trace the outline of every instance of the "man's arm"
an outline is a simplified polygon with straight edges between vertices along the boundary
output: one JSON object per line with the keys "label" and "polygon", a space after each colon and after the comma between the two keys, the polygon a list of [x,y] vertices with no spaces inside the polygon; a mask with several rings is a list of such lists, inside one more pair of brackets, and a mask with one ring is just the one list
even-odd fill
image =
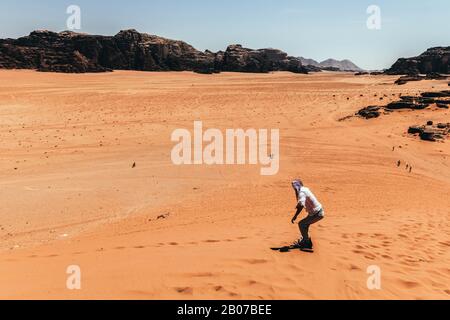
{"label": "man's arm", "polygon": [[304,208],[300,202],[297,206],[297,211],[295,215],[292,219],[291,221],[294,225],[296,221],[299,215],[300,215]]}

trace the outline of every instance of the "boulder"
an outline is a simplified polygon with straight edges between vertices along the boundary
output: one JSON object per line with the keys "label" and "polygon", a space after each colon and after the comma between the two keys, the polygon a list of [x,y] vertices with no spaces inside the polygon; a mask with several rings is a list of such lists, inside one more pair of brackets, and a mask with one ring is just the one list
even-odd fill
{"label": "boulder", "polygon": [[438,137],[436,137],[436,133],[434,131],[428,130],[424,130],[424,131],[420,133],[420,138],[421,140],[435,142]]}
{"label": "boulder", "polygon": [[358,111],[356,115],[357,115],[363,118],[368,119],[378,118],[381,114],[380,109],[381,111],[381,107],[375,106],[369,106]]}
{"label": "boulder", "polygon": [[422,126],[411,126],[408,131],[409,134],[422,134],[424,130],[424,127]]}

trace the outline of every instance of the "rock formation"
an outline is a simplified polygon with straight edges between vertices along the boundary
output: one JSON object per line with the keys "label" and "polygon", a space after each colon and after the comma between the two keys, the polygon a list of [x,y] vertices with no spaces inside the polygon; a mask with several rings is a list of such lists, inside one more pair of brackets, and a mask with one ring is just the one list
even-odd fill
{"label": "rock formation", "polygon": [[431,120],[426,125],[420,126],[412,126],[408,129],[408,133],[412,135],[418,135],[421,140],[434,142],[438,140],[442,140],[450,134],[450,123],[439,123],[435,125]]}
{"label": "rock formation", "polygon": [[230,45],[224,53],[220,52],[216,55],[216,68],[222,71],[253,72],[287,71],[290,71],[296,73],[305,73],[306,70],[299,59],[293,57],[289,57],[285,52],[275,49],[264,49],[254,50],[242,47],[241,45]]}
{"label": "rock formation", "polygon": [[381,107],[377,106],[369,106],[358,111],[357,115],[363,118],[368,119],[378,118],[381,114],[380,110],[382,109]]}
{"label": "rock formation", "polygon": [[392,112],[398,110],[402,110],[406,109],[413,110],[422,110],[434,105],[438,108],[448,109],[450,104],[450,90],[443,90],[445,91],[433,92],[425,92],[418,96],[401,96],[399,101],[392,102],[384,106],[372,106],[366,107],[360,110],[355,114],[358,116],[367,119],[377,118],[381,115],[383,111],[386,113]]}
{"label": "rock formation", "polygon": [[0,68],[17,69],[35,69],[41,71],[66,72],[70,73],[101,72],[116,70],[160,71],[193,71],[201,73],[211,73],[223,71],[251,72],[289,71],[299,73],[307,73],[307,69],[302,65],[300,59],[294,58],[279,50],[273,49],[262,49],[258,50],[246,49],[239,45],[229,46],[225,52],[214,53],[210,51],[201,52],[185,42],[172,40],[152,35],[140,33],[135,30],[124,30],[113,36],[99,36],[68,32],[57,33],[49,31],[36,31],[27,36],[17,39],[8,39],[0,40]]}
{"label": "rock formation", "polygon": [[428,74],[433,73],[450,74],[450,47],[436,47],[429,49],[418,57],[408,58],[402,58],[397,61],[391,68],[386,71],[387,74],[398,75],[407,75]]}
{"label": "rock formation", "polygon": [[424,76],[418,75],[420,74],[412,75],[407,75],[400,77],[397,81],[396,79],[395,84],[399,85],[403,85],[409,82],[413,81],[432,80],[445,80],[449,77],[442,75],[438,73],[433,72],[428,74]]}

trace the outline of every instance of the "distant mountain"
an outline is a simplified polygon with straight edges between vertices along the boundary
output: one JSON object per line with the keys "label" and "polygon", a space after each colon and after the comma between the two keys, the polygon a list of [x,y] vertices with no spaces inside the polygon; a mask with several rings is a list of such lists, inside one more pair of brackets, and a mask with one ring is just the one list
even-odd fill
{"label": "distant mountain", "polygon": [[427,50],[427,51],[416,57],[410,58],[400,58],[391,68],[386,71],[387,74],[401,75],[402,74],[424,74],[437,73],[450,74],[450,47],[435,47]]}
{"label": "distant mountain", "polygon": [[320,67],[320,63],[313,59],[303,58],[305,57],[299,57],[299,58],[301,61],[303,65],[308,66]]}
{"label": "distant mountain", "polygon": [[323,69],[337,69],[343,71],[355,71],[357,72],[364,71],[363,69],[359,67],[351,61],[346,59],[341,61],[333,59],[328,59],[319,63],[317,60],[305,58],[303,57],[298,58],[301,60],[303,65],[307,66],[311,66]]}
{"label": "distant mountain", "polygon": [[341,61],[336,60],[332,59],[328,59],[320,63],[321,67],[325,67],[326,68],[328,67],[337,68],[343,71],[363,71],[363,70],[351,61],[346,59]]}

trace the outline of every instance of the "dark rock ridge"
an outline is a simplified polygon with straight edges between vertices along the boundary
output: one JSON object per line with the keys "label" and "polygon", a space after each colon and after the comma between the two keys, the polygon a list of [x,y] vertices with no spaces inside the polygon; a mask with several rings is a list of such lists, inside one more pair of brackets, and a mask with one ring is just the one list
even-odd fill
{"label": "dark rock ridge", "polygon": [[400,77],[397,81],[396,79],[395,84],[399,85],[403,85],[409,82],[413,81],[432,80],[445,80],[449,77],[438,73],[433,72],[423,76],[417,74],[415,75],[407,75]]}
{"label": "dark rock ridge", "polygon": [[385,75],[385,73],[381,71],[377,71],[369,72],[365,71],[362,71],[355,73],[355,76],[364,76],[368,75],[373,76]]}
{"label": "dark rock ridge", "polygon": [[422,54],[416,57],[410,58],[402,58],[397,61],[391,68],[386,71],[387,74],[398,75],[407,75],[428,74],[433,73],[450,74],[450,47],[434,47],[436,48],[431,48]]}
{"label": "dark rock ridge", "polygon": [[49,31],[36,31],[27,36],[17,39],[6,39],[0,40],[0,68],[15,69],[35,69],[41,71],[64,72],[71,73],[102,72],[116,70],[160,71],[193,71],[201,73],[211,73],[223,71],[248,72],[254,72],[289,71],[297,73],[308,73],[307,69],[303,66],[300,59],[289,56],[280,50],[272,49],[263,49],[255,50],[244,48],[239,45],[229,46],[226,50],[215,53],[209,51],[201,52],[185,42],[172,40],[131,30],[124,30],[113,36],[103,36],[66,32],[57,33]]}

